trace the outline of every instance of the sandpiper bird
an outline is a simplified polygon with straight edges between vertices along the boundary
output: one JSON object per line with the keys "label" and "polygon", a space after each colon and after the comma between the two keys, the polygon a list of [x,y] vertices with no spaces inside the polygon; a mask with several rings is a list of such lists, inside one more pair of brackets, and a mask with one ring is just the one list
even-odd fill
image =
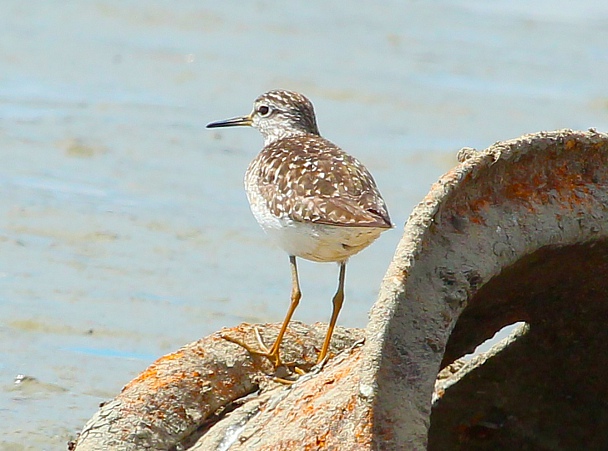
{"label": "sandpiper bird", "polygon": [[328,329],[317,363],[325,359],[339,312],[343,304],[346,261],[369,245],[384,231],[392,227],[386,205],[370,172],[357,160],[329,141],[320,136],[312,103],[303,94],[281,90],[272,90],[255,99],[253,111],[249,115],[211,123],[207,127],[251,126],[259,130],[264,138],[264,147],[248,167],[245,177],[245,189],[254,216],[264,230],[289,256],[292,279],[291,303],[279,333],[272,347],[256,354],[266,355],[276,367],[281,365],[279,348],[288,325],[301,297],[296,260],[296,256],[318,262],[338,262],[340,270],[338,288],[333,298],[333,309]]}

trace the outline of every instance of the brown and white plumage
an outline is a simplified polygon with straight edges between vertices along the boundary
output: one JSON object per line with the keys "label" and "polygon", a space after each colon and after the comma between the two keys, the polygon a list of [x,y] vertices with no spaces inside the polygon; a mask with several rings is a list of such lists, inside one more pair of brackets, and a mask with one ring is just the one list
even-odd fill
{"label": "brown and white plumage", "polygon": [[265,147],[251,164],[246,175],[246,184],[257,183],[271,213],[278,217],[286,216],[295,221],[340,226],[378,227],[383,228],[390,227],[390,220],[383,200],[370,173],[358,160],[347,154],[334,144],[318,135],[306,134],[281,139],[273,142]]}
{"label": "brown and white plumage", "polygon": [[342,303],[345,265],[348,258],[368,246],[384,231],[392,227],[387,208],[369,171],[357,160],[319,134],[312,103],[300,93],[277,90],[268,92],[255,99],[253,112],[249,115],[209,124],[210,128],[244,125],[253,126],[261,132],[264,138],[264,148],[250,164],[245,176],[245,187],[252,211],[257,221],[273,240],[289,254],[292,267],[292,303],[280,333],[272,348],[266,354],[279,364],[278,350],[284,331],[299,300],[300,294],[295,257],[324,262],[332,261],[340,263],[340,283],[333,301],[334,309],[328,333],[319,360],[325,357],[335,322]]}

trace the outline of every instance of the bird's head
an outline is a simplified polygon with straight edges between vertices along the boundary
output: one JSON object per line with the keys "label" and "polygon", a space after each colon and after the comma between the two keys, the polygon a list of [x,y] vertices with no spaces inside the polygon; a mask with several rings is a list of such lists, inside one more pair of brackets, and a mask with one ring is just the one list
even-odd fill
{"label": "bird's head", "polygon": [[293,136],[309,134],[319,135],[313,105],[304,95],[295,92],[282,90],[273,90],[263,94],[255,100],[253,111],[248,115],[211,123],[206,128],[237,126],[252,126],[261,132],[267,145],[278,140]]}

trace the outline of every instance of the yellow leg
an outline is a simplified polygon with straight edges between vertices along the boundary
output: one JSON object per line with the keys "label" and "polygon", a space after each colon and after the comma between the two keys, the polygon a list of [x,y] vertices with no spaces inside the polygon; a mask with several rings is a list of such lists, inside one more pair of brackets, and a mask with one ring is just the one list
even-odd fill
{"label": "yellow leg", "polygon": [[282,365],[280,357],[280,346],[289,323],[294,312],[298,305],[301,298],[301,292],[299,282],[296,260],[296,256],[289,256],[290,261],[292,278],[292,283],[291,302],[279,333],[274,343],[270,349],[267,348],[256,330],[258,341],[262,351],[255,350],[240,340],[231,337],[226,335],[223,338],[244,348],[250,353],[267,357],[271,361],[275,368],[277,368]]}
{"label": "yellow leg", "polygon": [[262,351],[257,351],[241,341],[228,336],[222,337],[225,339],[244,348],[252,354],[261,355],[269,358],[276,369],[282,365],[281,359],[279,351],[284,336],[294,311],[300,302],[302,295],[300,288],[300,282],[298,278],[298,267],[296,264],[296,257],[290,254],[289,261],[291,268],[291,302],[288,310],[276,340],[270,349],[267,348],[258,333],[258,341]]}
{"label": "yellow leg", "polygon": [[344,297],[344,286],[346,262],[341,262],[340,265],[339,282],[337,291],[332,300],[333,307],[332,309],[332,313],[328,329],[321,351],[318,357],[317,364],[321,363],[325,358],[327,354],[337,319],[343,303]]}
{"label": "yellow leg", "polygon": [[289,323],[294,312],[298,305],[301,298],[301,292],[299,282],[296,260],[296,256],[290,256],[289,258],[290,262],[292,281],[291,302],[279,333],[274,343],[268,352],[267,355],[276,367],[281,366],[280,353],[280,346]]}

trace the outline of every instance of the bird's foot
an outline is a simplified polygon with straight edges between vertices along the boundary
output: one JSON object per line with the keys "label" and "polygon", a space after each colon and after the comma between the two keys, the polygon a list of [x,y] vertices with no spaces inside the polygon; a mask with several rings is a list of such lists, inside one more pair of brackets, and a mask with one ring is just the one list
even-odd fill
{"label": "bird's foot", "polygon": [[295,365],[294,363],[283,363],[280,357],[279,347],[276,343],[271,349],[267,347],[262,337],[258,328],[254,327],[257,343],[258,341],[259,350],[254,348],[247,344],[242,340],[223,334],[220,336],[224,339],[240,346],[253,355],[265,357],[268,359],[275,369],[282,367],[291,367]]}

